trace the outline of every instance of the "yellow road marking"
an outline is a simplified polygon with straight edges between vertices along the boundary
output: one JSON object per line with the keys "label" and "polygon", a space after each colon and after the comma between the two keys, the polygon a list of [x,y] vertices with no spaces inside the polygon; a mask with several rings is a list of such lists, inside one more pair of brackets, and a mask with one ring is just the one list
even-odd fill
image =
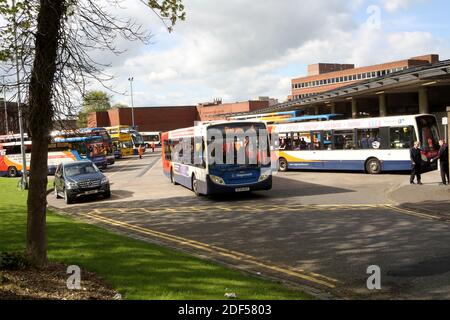
{"label": "yellow road marking", "polygon": [[249,255],[196,241],[145,228],[133,225],[101,216],[91,213],[79,213],[79,215],[111,225],[134,231],[154,237],[170,241],[179,244],[227,257],[237,261],[241,261],[260,267],[304,280],[331,288],[335,288],[337,280],[324,276],[316,274],[306,274],[302,272],[296,271],[291,268],[285,268],[281,266],[261,261],[254,257]]}
{"label": "yellow road marking", "polygon": [[395,211],[405,214],[417,217],[423,218],[429,220],[441,220],[440,218],[432,215],[414,211],[407,209],[401,208],[391,205],[386,205],[386,207]]}

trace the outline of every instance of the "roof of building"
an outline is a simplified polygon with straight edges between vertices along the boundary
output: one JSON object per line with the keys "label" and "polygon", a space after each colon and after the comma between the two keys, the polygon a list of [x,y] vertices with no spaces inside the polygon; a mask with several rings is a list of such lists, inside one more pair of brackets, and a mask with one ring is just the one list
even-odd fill
{"label": "roof of building", "polygon": [[[365,80],[335,89],[307,97],[296,99],[282,103],[271,106],[271,107],[244,114],[255,114],[282,111],[285,111],[297,107],[307,106],[316,103],[323,103],[341,98],[347,98],[362,94],[380,91],[390,88],[405,86],[422,81],[433,80],[441,77],[450,78],[450,60],[446,60],[437,63],[411,68],[376,78]],[[242,114],[232,114],[235,116]]]}

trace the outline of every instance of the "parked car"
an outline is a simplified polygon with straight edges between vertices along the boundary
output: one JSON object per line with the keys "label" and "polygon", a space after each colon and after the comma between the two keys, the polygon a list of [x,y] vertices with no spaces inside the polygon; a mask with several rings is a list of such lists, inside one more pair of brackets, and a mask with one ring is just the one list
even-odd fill
{"label": "parked car", "polygon": [[88,160],[80,161],[60,164],[56,169],[54,183],[55,195],[57,199],[61,197],[65,199],[66,204],[70,204],[80,197],[92,195],[101,195],[106,199],[111,197],[110,184],[108,179],[97,167],[94,163]]}

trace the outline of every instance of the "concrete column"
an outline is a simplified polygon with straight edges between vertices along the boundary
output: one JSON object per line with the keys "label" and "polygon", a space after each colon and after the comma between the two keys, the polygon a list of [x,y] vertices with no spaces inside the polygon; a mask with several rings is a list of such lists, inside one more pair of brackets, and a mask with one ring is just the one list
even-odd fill
{"label": "concrete column", "polygon": [[352,114],[352,118],[354,119],[358,118],[358,107],[356,99],[353,98],[351,101]]}
{"label": "concrete column", "polygon": [[330,106],[331,106],[331,114],[336,114],[336,105],[333,101]]}
{"label": "concrete column", "polygon": [[379,109],[380,117],[386,117],[387,115],[387,107],[386,100],[386,96],[384,93],[379,95]]}
{"label": "concrete column", "polygon": [[429,113],[429,109],[428,96],[427,88],[423,87],[421,87],[418,92],[419,98],[419,113],[422,114],[427,114]]}
{"label": "concrete column", "polygon": [[319,106],[314,106],[314,113],[315,115],[319,115],[320,113]]}

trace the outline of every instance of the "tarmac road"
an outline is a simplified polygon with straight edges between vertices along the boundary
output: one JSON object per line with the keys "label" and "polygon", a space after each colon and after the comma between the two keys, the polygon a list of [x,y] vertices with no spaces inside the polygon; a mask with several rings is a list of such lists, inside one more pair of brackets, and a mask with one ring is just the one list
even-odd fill
{"label": "tarmac road", "polygon": [[[370,176],[358,173],[332,173],[290,172],[275,176],[273,191],[224,197],[195,197],[191,191],[179,186],[172,186],[162,172],[159,154],[147,154],[143,160],[133,158],[120,161],[107,172],[112,184],[113,197],[110,202],[88,199],[71,206],[65,206],[63,201],[49,197],[49,204],[71,214],[136,237],[161,243],[253,272],[333,294],[339,297],[373,299],[450,299],[450,221],[445,218],[450,216],[450,189],[436,186],[439,179],[437,172],[427,174],[424,178],[425,186],[406,186],[408,175],[389,175]],[[381,290],[368,290],[366,283],[368,277],[367,268],[373,264],[381,268]],[[428,206],[424,205],[423,197],[429,201]],[[421,210],[431,207],[439,210]],[[423,190],[430,194],[426,198]]]}

